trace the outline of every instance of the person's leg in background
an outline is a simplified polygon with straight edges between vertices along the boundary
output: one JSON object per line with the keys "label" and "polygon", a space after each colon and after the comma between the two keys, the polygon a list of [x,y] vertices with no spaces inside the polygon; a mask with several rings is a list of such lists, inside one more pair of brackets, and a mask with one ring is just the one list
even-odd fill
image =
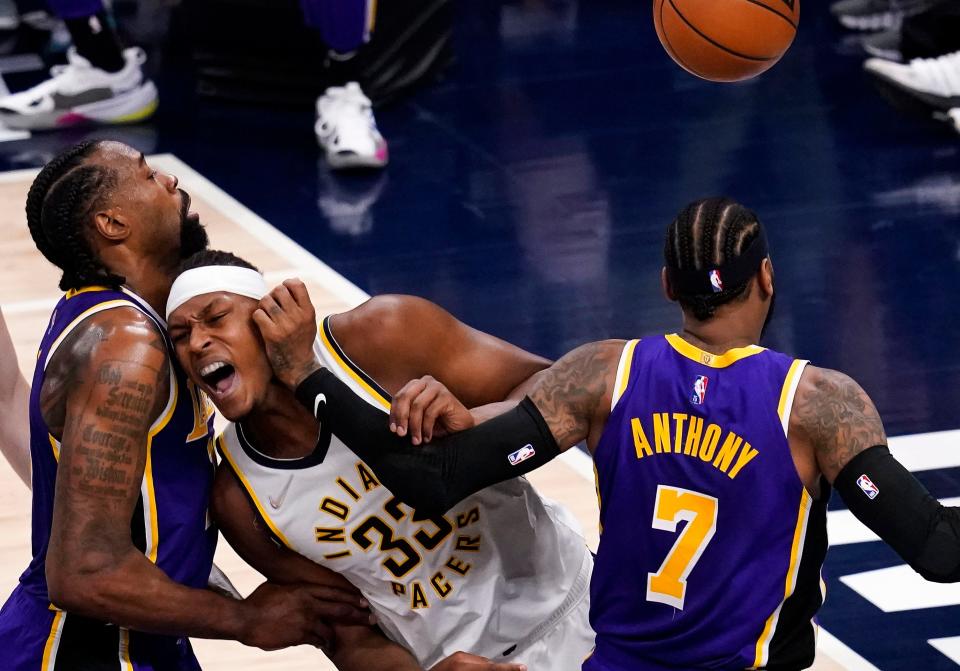
{"label": "person's leg in background", "polygon": [[144,76],[142,66],[145,61],[145,53],[137,47],[124,49],[109,22],[101,0],[47,0],[52,12],[65,21],[74,45],[67,55],[68,63],[51,69],[51,78],[25,91],[0,98],[0,121],[10,128],[37,130],[81,123],[106,124],[135,122],[149,117],[157,107],[157,92],[153,83]]}
{"label": "person's leg in background", "polygon": [[332,168],[368,167],[384,167],[388,160],[387,144],[376,126],[370,101],[361,90],[355,55],[369,40],[374,27],[376,0],[300,0],[306,24],[319,31],[321,37],[329,49],[325,69],[331,85],[317,101],[316,135]]}

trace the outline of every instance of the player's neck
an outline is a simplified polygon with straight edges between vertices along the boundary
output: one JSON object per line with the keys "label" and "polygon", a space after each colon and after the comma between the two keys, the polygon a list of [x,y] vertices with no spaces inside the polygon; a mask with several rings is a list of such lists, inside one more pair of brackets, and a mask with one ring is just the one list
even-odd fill
{"label": "player's neck", "polygon": [[719,316],[707,321],[700,321],[685,315],[682,329],[679,335],[686,341],[700,349],[713,354],[722,354],[730,350],[757,344],[760,338],[760,328],[756,328],[741,319],[730,317]]}
{"label": "player's neck", "polygon": [[274,381],[269,387],[265,399],[242,420],[245,435],[251,440],[258,451],[275,458],[290,459],[301,458],[313,453],[316,447],[318,425],[312,414],[298,402],[291,391]]}

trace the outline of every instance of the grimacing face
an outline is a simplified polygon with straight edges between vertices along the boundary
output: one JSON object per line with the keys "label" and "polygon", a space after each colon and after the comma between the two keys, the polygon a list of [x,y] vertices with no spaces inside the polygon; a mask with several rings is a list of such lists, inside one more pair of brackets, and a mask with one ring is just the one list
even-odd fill
{"label": "grimacing face", "polygon": [[245,416],[265,398],[273,375],[259,331],[251,317],[259,302],[254,299],[227,292],[215,292],[194,297],[172,312],[168,321],[168,329],[178,360],[188,375],[210,398],[222,415],[231,421],[237,421]]}

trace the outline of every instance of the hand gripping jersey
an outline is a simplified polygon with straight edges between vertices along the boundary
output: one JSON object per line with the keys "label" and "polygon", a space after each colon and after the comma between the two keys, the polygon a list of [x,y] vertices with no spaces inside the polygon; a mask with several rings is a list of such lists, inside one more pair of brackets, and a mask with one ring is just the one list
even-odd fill
{"label": "hand gripping jersey", "polygon": [[[291,549],[347,577],[368,600],[386,634],[410,650],[425,668],[460,650],[500,660],[541,636],[586,599],[592,562],[575,520],[561,507],[539,496],[525,479],[519,478],[486,490],[461,502],[442,517],[424,518],[396,500],[369,469],[337,437],[322,429],[316,451],[307,458],[281,461],[264,455],[249,443],[241,425],[229,425],[217,445],[276,539]],[[349,360],[335,342],[326,319],[317,348],[322,361],[357,393],[379,408],[389,409],[389,395]],[[554,660],[550,671],[577,670],[591,647],[589,643],[578,657]]]}
{"label": "hand gripping jersey", "polygon": [[635,671],[682,669],[804,668],[813,662],[816,626],[811,620],[824,599],[819,573],[826,553],[826,482],[820,500],[812,500],[799,479],[786,438],[795,390],[805,363],[753,345],[717,356],[697,349],[675,335],[628,342],[621,358],[611,412],[595,453],[601,509],[602,534],[592,584],[591,621],[597,634],[597,649],[584,665],[586,671]]}
{"label": "hand gripping jersey", "polygon": [[[134,307],[150,317],[165,335],[165,322],[141,299],[131,292],[92,287],[68,292],[56,306],[40,345],[30,399],[30,431],[32,470],[32,561],[0,614],[0,655],[4,671],[60,671],[78,669],[129,671],[188,671],[199,668],[186,638],[144,634],[58,610],[49,602],[45,572],[45,559],[51,531],[60,443],[50,433],[41,414],[40,395],[46,367],[56,350],[74,328],[93,313],[120,307]],[[139,502],[130,522],[133,544],[175,582],[197,588],[207,587],[217,536],[206,513],[214,474],[212,430],[212,407],[172,362],[168,405],[151,429]],[[135,395],[117,385],[114,398],[118,408],[137,399]],[[109,414],[109,404],[96,411]]]}

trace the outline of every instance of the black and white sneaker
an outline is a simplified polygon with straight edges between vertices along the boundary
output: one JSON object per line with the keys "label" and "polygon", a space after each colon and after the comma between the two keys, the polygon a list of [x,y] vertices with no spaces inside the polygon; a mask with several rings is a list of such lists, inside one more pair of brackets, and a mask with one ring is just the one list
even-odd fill
{"label": "black and white sneaker", "polygon": [[830,11],[842,25],[849,29],[865,31],[878,31],[899,28],[904,18],[908,16],[912,16],[923,12],[936,4],[938,0],[839,0],[831,5]]}
{"label": "black and white sneaker", "polygon": [[929,107],[930,111],[948,112],[952,109],[960,107],[960,50],[937,58],[921,59],[913,59],[907,65],[873,57],[864,62],[864,69],[882,84]]}
{"label": "black and white sneaker", "polygon": [[27,90],[0,98],[0,122],[12,129],[31,130],[51,129],[69,125],[97,125],[134,123],[145,119],[152,115],[157,106],[157,91],[152,81],[146,78],[142,69],[146,56],[141,48],[129,48],[123,51],[125,66],[120,72],[110,73],[95,67],[71,48],[66,65],[54,66],[49,79]]}

